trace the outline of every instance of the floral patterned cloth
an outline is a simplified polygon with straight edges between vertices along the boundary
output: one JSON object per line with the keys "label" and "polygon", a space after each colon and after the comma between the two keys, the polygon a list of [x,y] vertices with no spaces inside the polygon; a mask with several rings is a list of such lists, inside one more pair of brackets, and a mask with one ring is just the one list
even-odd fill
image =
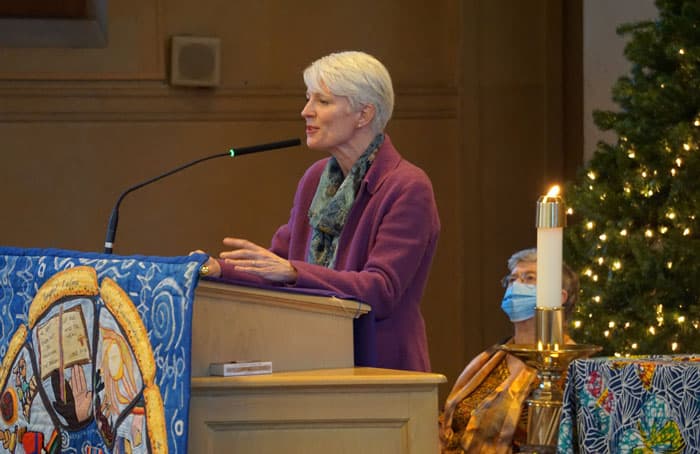
{"label": "floral patterned cloth", "polygon": [[700,355],[667,355],[659,356],[624,358],[599,358],[575,360],[569,366],[564,398],[558,443],[558,453],[692,453],[700,451]]}

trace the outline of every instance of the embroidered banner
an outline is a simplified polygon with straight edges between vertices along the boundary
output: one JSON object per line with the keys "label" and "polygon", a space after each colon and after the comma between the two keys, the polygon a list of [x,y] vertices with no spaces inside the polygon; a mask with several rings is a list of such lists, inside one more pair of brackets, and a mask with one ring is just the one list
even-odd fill
{"label": "embroidered banner", "polygon": [[188,433],[192,304],[200,266],[207,258],[203,255],[176,257],[115,256],[48,249],[0,248],[0,438],[0,453],[186,453]]}

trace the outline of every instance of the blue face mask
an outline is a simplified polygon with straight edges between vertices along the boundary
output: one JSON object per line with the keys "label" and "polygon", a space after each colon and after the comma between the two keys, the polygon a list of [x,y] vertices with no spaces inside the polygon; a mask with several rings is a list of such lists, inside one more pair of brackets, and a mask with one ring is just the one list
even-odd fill
{"label": "blue face mask", "polygon": [[536,297],[536,285],[530,285],[524,284],[516,280],[507,288],[502,301],[501,308],[507,315],[512,322],[517,322],[529,319],[535,317]]}

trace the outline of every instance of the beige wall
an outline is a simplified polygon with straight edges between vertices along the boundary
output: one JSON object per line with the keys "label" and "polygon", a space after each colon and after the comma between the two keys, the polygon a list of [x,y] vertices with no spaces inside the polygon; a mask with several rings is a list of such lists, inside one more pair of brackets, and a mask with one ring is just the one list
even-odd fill
{"label": "beige wall", "polygon": [[589,160],[595,150],[596,143],[601,140],[613,143],[616,137],[613,131],[600,131],[593,122],[592,112],[597,109],[618,111],[619,107],[612,101],[612,87],[617,80],[630,70],[630,63],[624,56],[624,48],[629,37],[619,36],[616,32],[617,27],[624,23],[653,19],[657,17],[657,11],[653,0],[584,0],[583,5],[583,51],[584,134],[584,159]]}
{"label": "beige wall", "polygon": [[[441,400],[468,359],[485,346],[505,338],[510,326],[498,307],[502,291],[497,280],[506,272],[505,260],[516,249],[535,244],[534,209],[537,196],[575,165],[580,153],[562,133],[567,122],[563,55],[566,50],[566,18],[577,15],[555,0],[522,2],[517,0],[394,0],[322,1],[125,0],[109,3],[108,47],[92,49],[0,48],[0,190],[4,201],[0,221],[0,244],[23,247],[51,247],[101,252],[110,211],[121,190],[182,163],[238,146],[304,136],[299,114],[305,93],[300,71],[313,59],[337,49],[363,49],[378,56],[391,71],[397,94],[396,112],[388,130],[403,156],[424,168],[433,181],[444,228],[423,307],[428,327],[433,369],[448,376]],[[205,163],[128,196],[122,204],[115,254],[180,255],[198,247],[216,253],[223,235],[235,234],[266,244],[277,226],[286,220],[297,180],[308,165],[323,155],[298,148]],[[221,38],[221,85],[214,90],[168,86],[168,37],[185,34]]]}

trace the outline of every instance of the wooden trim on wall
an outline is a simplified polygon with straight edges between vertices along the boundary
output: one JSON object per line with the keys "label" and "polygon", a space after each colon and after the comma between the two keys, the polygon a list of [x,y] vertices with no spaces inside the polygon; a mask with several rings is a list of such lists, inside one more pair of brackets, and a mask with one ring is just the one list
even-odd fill
{"label": "wooden trim on wall", "polygon": [[[206,90],[171,87],[159,83],[147,84],[117,84],[110,82],[88,86],[65,83],[47,84],[28,84],[7,82],[0,84],[0,122],[123,121],[126,117],[131,121],[263,121],[298,120],[303,106],[300,102],[301,85],[297,90],[242,90],[224,89]],[[457,118],[459,98],[456,89],[433,88],[397,89],[397,101],[393,115],[393,119],[435,118]]]}
{"label": "wooden trim on wall", "polygon": [[56,2],[49,0],[27,0],[25,5],[23,1],[9,2],[0,9],[0,47],[17,48],[103,48],[107,46],[108,19],[107,14],[107,0],[76,0]]}
{"label": "wooden trim on wall", "polygon": [[568,180],[573,179],[583,162],[584,151],[583,146],[583,0],[567,0],[563,5],[563,78],[563,92],[564,96],[563,111],[564,115],[563,130],[564,161],[563,165],[564,177]]}
{"label": "wooden trim on wall", "polygon": [[69,18],[74,19],[87,17],[88,11],[88,0],[18,0],[16,1],[8,0],[0,3],[0,17],[9,18]]}
{"label": "wooden trim on wall", "polygon": [[558,0],[548,0],[543,4],[546,20],[545,24],[546,32],[545,46],[547,55],[544,67],[546,76],[543,80],[546,99],[545,106],[545,134],[544,138],[545,144],[545,166],[541,191],[546,191],[554,183],[561,183],[563,178],[564,160],[564,147],[565,120],[563,115],[565,102],[563,90],[563,60],[565,55],[564,48],[563,3]]}

